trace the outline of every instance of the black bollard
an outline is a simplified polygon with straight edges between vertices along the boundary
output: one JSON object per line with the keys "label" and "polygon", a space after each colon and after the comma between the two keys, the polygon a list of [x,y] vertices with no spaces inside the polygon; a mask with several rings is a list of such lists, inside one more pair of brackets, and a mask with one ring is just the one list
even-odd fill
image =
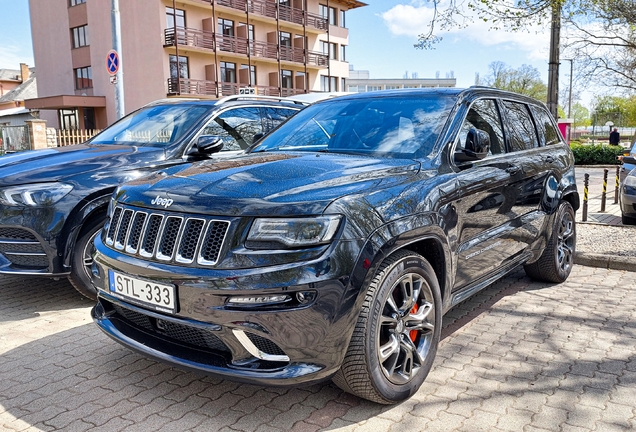
{"label": "black bollard", "polygon": [[583,199],[582,216],[582,220],[583,222],[587,221],[588,203],[588,198],[589,178],[589,174],[586,173],[584,176],[584,190]]}
{"label": "black bollard", "polygon": [[603,187],[602,191],[601,204],[601,208],[600,212],[605,212],[606,204],[607,187],[608,169],[604,169]]}
{"label": "black bollard", "polygon": [[615,183],[615,187],[614,204],[617,204],[618,202],[619,188],[619,178],[620,166],[617,166],[616,169]]}

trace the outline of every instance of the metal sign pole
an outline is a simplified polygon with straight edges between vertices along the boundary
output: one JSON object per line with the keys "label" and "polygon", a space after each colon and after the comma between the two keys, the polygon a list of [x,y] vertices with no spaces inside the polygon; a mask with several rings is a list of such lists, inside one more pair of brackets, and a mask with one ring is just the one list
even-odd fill
{"label": "metal sign pole", "polygon": [[118,69],[115,78],[115,94],[116,118],[119,119],[125,115],[124,98],[123,62],[122,58],[121,28],[119,6],[119,0],[111,0],[112,7],[111,14],[112,46],[113,49],[118,53],[119,59]]}

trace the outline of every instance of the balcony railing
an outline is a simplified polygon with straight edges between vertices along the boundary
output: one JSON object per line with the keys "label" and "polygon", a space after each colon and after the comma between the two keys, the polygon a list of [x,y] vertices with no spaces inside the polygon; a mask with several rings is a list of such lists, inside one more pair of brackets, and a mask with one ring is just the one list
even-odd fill
{"label": "balcony railing", "polygon": [[217,94],[217,86],[214,81],[198,80],[182,78],[177,80],[176,78],[168,78],[168,94],[176,95],[177,94],[203,95],[216,96]]}
{"label": "balcony railing", "polygon": [[247,2],[246,0],[216,0],[216,4],[244,11],[246,10],[246,6]]}
{"label": "balcony railing", "polygon": [[[275,43],[255,41],[228,35],[216,35],[212,32],[189,28],[167,28],[165,32],[165,46],[174,46],[177,42],[179,46],[194,47],[212,51],[216,48],[220,51],[271,59],[279,60],[279,46]],[[280,45],[280,60],[298,63],[305,63],[320,67],[327,67],[329,62],[329,55],[313,51],[306,51],[302,48]]]}
{"label": "balcony railing", "polygon": [[165,46],[174,46],[175,42],[182,46],[188,46],[214,50],[214,33],[196,29],[178,27],[175,33],[175,28],[167,28],[165,31]]}
{"label": "balcony railing", "polygon": [[307,63],[313,65],[324,67],[328,67],[329,61],[329,57],[327,54],[319,53],[321,52],[308,51],[307,56]]}
{"label": "balcony railing", "polygon": [[303,48],[292,47],[290,46],[280,45],[280,59],[285,61],[289,61],[301,63],[304,63],[304,58],[305,56]]}
{"label": "balcony railing", "polygon": [[[239,94],[239,88],[247,86],[244,84],[225,82],[218,82],[201,80],[169,78],[168,81],[168,95],[175,95],[179,94],[184,95],[210,96],[219,97]],[[303,89],[281,88],[274,86],[255,86],[258,95],[273,96],[290,96],[307,93],[308,91]],[[177,80],[179,83],[179,89],[177,86]]]}

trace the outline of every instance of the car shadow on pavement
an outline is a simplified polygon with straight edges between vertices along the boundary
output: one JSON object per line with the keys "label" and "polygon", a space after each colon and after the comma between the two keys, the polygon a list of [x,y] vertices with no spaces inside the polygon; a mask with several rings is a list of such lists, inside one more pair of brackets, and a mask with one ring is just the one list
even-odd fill
{"label": "car shadow on pavement", "polygon": [[95,302],[84,297],[75,290],[65,277],[58,280],[28,276],[0,275],[0,323],[5,322],[17,321],[39,316],[43,313],[48,312],[62,311],[74,308],[91,307]]}
{"label": "car shadow on pavement", "polygon": [[[540,415],[528,421],[536,427],[541,427],[541,414],[550,415],[551,426],[573,424],[572,417],[612,401],[619,407],[631,407],[630,395],[636,385],[636,355],[633,348],[636,332],[634,326],[627,328],[621,317],[595,316],[587,307],[581,308],[571,295],[557,297],[559,292],[581,291],[582,295],[593,295],[593,290],[574,283],[560,287],[533,283],[521,273],[516,272],[451,310],[444,320],[443,339],[431,373],[418,393],[404,403],[393,406],[382,406],[348,395],[329,382],[298,388],[271,388],[236,383],[181,370],[143,357],[113,342],[93,325],[82,321],[67,323],[88,311],[87,303],[71,293],[72,288],[58,287],[62,294],[50,296],[50,288],[30,283],[21,289],[3,290],[0,299],[21,323],[22,337],[11,350],[0,340],[0,429],[19,430],[30,427],[45,430],[163,430],[308,431],[344,429],[364,423],[373,430],[387,430],[396,423],[401,430],[418,430],[440,422],[441,430],[454,430],[452,420],[498,423],[517,415]],[[615,353],[608,356],[595,355],[608,341],[599,329],[613,336]],[[629,416],[624,416],[615,425],[630,427]],[[621,342],[619,337],[627,331],[631,332],[631,340]],[[582,311],[572,319],[572,309],[577,307]],[[0,329],[10,328],[5,319]],[[591,334],[595,336],[592,342],[585,338]],[[534,302],[540,306],[525,308]],[[37,299],[26,303],[23,298]]]}

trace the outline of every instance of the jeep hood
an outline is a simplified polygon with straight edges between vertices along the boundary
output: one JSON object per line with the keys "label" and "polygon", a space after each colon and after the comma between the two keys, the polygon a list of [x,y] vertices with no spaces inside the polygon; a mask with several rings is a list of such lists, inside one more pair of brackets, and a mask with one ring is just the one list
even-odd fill
{"label": "jeep hood", "polygon": [[93,145],[82,144],[76,145],[39,150],[20,152],[0,157],[0,186],[15,185],[42,182],[50,182],[61,181],[90,172],[115,172],[139,166],[144,166],[144,161],[158,161],[157,151],[163,154],[163,149],[148,147],[138,147],[127,145]]}
{"label": "jeep hood", "polygon": [[320,214],[334,200],[352,194],[368,193],[399,184],[419,171],[420,163],[414,160],[400,159],[385,159],[336,154],[316,153],[256,153],[220,161],[206,161],[172,168],[124,185],[117,192],[118,202],[144,207],[186,212],[229,216],[248,215],[285,215]]}

